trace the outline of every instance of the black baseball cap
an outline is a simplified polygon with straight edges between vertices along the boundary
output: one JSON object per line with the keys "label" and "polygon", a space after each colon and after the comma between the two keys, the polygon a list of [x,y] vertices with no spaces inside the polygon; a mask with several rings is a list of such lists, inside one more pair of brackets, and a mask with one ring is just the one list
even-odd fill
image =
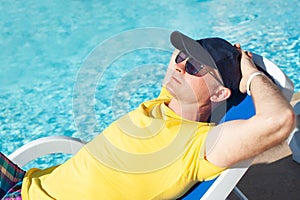
{"label": "black baseball cap", "polygon": [[172,44],[176,49],[180,50],[184,50],[189,56],[201,63],[213,68],[217,69],[221,76],[225,87],[230,88],[232,95],[240,94],[239,87],[240,81],[242,77],[240,66],[241,53],[231,44],[227,41],[221,38],[213,37],[215,38],[206,38],[198,40],[194,40],[178,31],[175,31],[171,33],[170,39]]}

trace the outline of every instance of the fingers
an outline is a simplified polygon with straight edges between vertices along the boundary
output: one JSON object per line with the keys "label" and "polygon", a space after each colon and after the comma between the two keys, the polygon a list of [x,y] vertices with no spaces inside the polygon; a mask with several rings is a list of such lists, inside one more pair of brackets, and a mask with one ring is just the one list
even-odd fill
{"label": "fingers", "polygon": [[251,52],[247,51],[243,51],[241,48],[241,45],[238,43],[234,44],[235,47],[239,50],[240,50],[241,53],[246,55],[251,58],[253,57],[251,56],[253,56]]}
{"label": "fingers", "polygon": [[238,43],[237,43],[233,45],[235,46],[235,47],[239,49],[241,49],[241,45]]}
{"label": "fingers", "polygon": [[252,58],[252,53],[248,51],[245,51],[245,54],[251,58]]}

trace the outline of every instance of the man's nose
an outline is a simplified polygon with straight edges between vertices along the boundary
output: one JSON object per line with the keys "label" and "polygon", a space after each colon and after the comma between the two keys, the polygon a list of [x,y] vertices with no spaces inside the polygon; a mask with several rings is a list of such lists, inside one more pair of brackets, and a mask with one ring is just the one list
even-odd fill
{"label": "man's nose", "polygon": [[179,63],[175,63],[174,67],[176,71],[177,71],[182,74],[186,73],[185,72],[185,67],[186,61],[186,60]]}

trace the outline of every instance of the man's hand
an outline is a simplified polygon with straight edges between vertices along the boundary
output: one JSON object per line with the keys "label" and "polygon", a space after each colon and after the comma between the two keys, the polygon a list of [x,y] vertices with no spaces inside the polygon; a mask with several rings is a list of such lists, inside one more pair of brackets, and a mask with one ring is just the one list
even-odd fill
{"label": "man's hand", "polygon": [[247,88],[247,81],[251,75],[252,74],[259,71],[256,67],[252,59],[252,55],[251,52],[245,51],[242,50],[240,44],[235,44],[235,47],[240,51],[242,55],[241,60],[241,67],[242,79],[241,79],[239,88],[242,93],[246,93]]}

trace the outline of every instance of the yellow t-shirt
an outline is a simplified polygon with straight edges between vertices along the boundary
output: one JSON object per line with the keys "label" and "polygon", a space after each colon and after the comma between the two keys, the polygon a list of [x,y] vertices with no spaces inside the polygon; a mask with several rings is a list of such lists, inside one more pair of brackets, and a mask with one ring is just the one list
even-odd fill
{"label": "yellow t-shirt", "polygon": [[208,162],[205,158],[204,142],[208,132],[214,124],[186,120],[177,115],[165,105],[170,97],[164,90],[158,99],[143,103],[136,109],[113,123],[93,140],[82,148],[75,156],[62,165],[43,170],[37,169],[32,169],[27,172],[22,184],[22,199],[41,199],[45,200],[52,199],[72,200],[77,199],[131,199],[175,199],[185,193],[195,182],[212,179],[218,175],[224,170]]}

